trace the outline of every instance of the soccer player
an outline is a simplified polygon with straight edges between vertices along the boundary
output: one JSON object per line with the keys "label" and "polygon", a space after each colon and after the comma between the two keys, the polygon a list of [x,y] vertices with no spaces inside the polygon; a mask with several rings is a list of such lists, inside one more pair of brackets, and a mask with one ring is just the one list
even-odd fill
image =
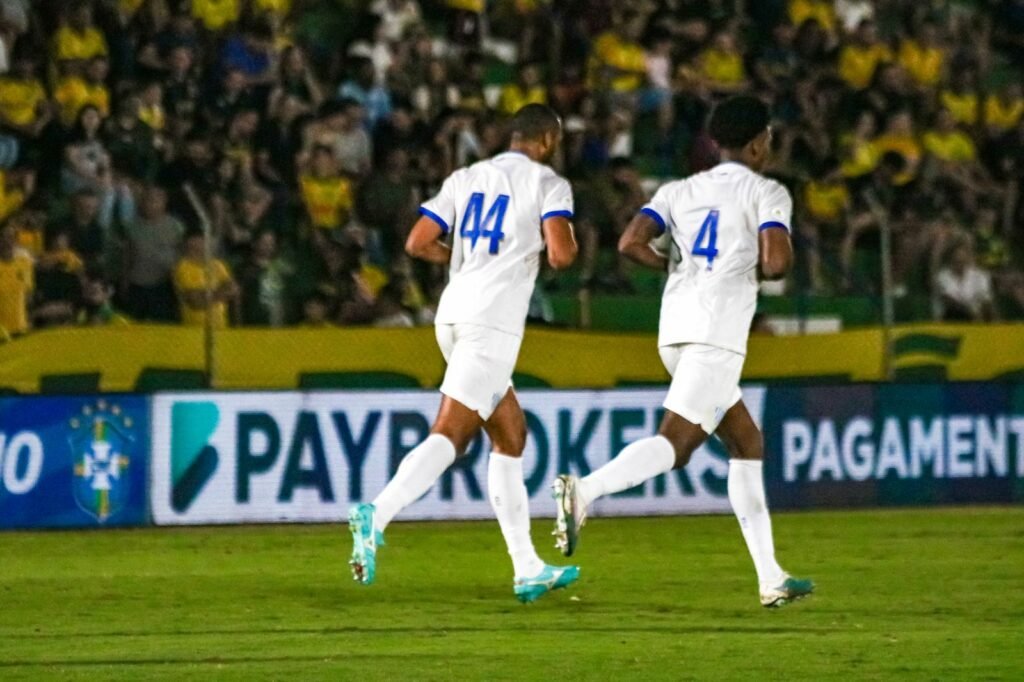
{"label": "soccer player", "polygon": [[354,548],[350,563],[356,580],[369,586],[375,578],[377,548],[383,544],[385,528],[397,513],[423,495],[466,448],[482,426],[493,446],[488,469],[488,493],[514,565],[514,593],[521,602],[532,602],[550,590],[564,587],[577,580],[579,568],[548,566],[537,555],[531,540],[527,489],[524,482],[521,457],[526,437],[525,420],[511,383],[542,252],[546,248],[549,264],[559,270],[573,263],[578,251],[571,222],[573,202],[570,184],[545,164],[561,142],[561,120],[550,108],[536,103],[520,108],[511,121],[511,145],[506,152],[451,174],[437,196],[420,206],[421,216],[407,239],[406,250],[411,256],[436,264],[449,264],[450,277],[436,313],[436,337],[448,365],[441,388],[442,402],[429,437],[403,459],[394,477],[372,503],[353,506],[349,516]]}
{"label": "soccer player", "polygon": [[[584,478],[562,475],[552,484],[557,504],[556,537],[559,548],[568,556],[574,553],[588,508],[597,498],[636,486],[649,478],[686,466],[693,452],[714,432],[729,451],[728,495],[756,568],[762,605],[775,607],[812,592],[814,583],[790,577],[777,563],[762,478],[762,437],[741,399],[739,383],[751,320],[755,311],[759,279],[781,279],[791,267],[792,249],[788,234],[793,202],[785,187],[758,174],[769,158],[771,142],[768,107],[750,96],[737,96],[720,103],[710,119],[710,133],[721,149],[722,162],[710,170],[664,185],[631,222],[619,243],[620,252],[640,264],[669,273],[661,308],[659,352],[672,380],[664,405],[666,412],[658,434],[632,443],[610,462]],[[673,246],[671,260],[653,250],[651,241],[667,232]]]}

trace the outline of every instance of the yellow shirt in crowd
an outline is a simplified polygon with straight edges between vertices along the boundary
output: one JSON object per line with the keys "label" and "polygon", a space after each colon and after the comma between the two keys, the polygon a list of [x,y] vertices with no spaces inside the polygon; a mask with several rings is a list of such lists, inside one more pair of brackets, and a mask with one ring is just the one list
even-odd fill
{"label": "yellow shirt in crowd", "polygon": [[529,104],[547,104],[547,93],[543,86],[538,85],[526,90],[516,83],[511,83],[502,88],[499,106],[500,113],[510,116],[514,114],[521,108]]}
{"label": "yellow shirt in crowd", "polygon": [[856,142],[850,145],[841,167],[841,174],[847,178],[857,178],[873,171],[877,166],[880,159],[880,155],[877,148],[871,142]]}
{"label": "yellow shirt in crowd", "polygon": [[84,268],[84,263],[79,255],[73,250],[69,248],[63,248],[45,252],[41,259],[51,263],[57,263],[64,272],[76,274],[82,272]]}
{"label": "yellow shirt in crowd", "polygon": [[930,87],[935,86],[941,79],[945,57],[944,52],[936,47],[926,48],[914,40],[908,39],[903,41],[900,47],[898,59],[900,63],[914,80],[920,85]]}
{"label": "yellow shirt in crowd", "polygon": [[241,9],[240,0],[192,0],[192,14],[207,30],[218,31],[230,24],[237,22],[240,17]]}
{"label": "yellow shirt in crowd", "polygon": [[24,251],[17,249],[10,260],[0,259],[0,328],[11,334],[25,333],[29,328],[27,301],[29,294],[34,290],[34,264],[32,258]]}
{"label": "yellow shirt in crowd", "polygon": [[829,33],[835,32],[836,18],[832,2],[828,0],[790,0],[788,4],[788,12],[791,23],[798,26],[808,19],[814,19]]}
{"label": "yellow shirt in crowd", "polygon": [[894,184],[899,185],[904,185],[912,181],[916,174],[918,164],[923,152],[922,147],[914,137],[909,135],[883,134],[874,140],[873,144],[879,159],[887,153],[892,152],[900,154],[907,161],[907,167],[905,171],[894,178]]}
{"label": "yellow shirt in crowd", "polygon": [[447,0],[447,4],[450,8],[469,12],[482,13],[485,8],[485,0]]}
{"label": "yellow shirt in crowd", "polygon": [[746,79],[746,73],[742,58],[738,53],[722,51],[714,48],[709,48],[701,53],[700,59],[701,71],[704,76],[713,83],[728,85],[732,85],[740,83]]}
{"label": "yellow shirt in crowd", "polygon": [[119,0],[118,7],[123,14],[130,17],[135,15],[145,2],[145,0]]}
{"label": "yellow shirt in crowd", "polygon": [[935,131],[929,131],[923,135],[922,142],[925,150],[940,160],[950,162],[962,162],[973,161],[977,155],[976,148],[970,137],[961,131],[954,131],[947,133],[942,133]]}
{"label": "yellow shirt in crowd", "polygon": [[[207,284],[206,269],[203,262],[196,262],[183,257],[179,262],[174,271],[174,284],[178,293],[193,290],[205,291]],[[211,276],[211,289],[215,290],[232,279],[229,269],[222,261],[214,259],[210,264]],[[203,326],[206,322],[207,310],[190,308],[183,301],[180,306],[182,323],[188,326]],[[210,309],[213,319],[213,327],[218,328],[226,328],[228,324],[228,312],[226,302],[221,301],[213,304]]]}
{"label": "yellow shirt in crowd", "polygon": [[[607,84],[613,90],[619,92],[629,92],[637,90],[643,83],[646,72],[646,60],[643,48],[635,43],[625,42],[614,32],[606,32],[597,38],[594,44],[590,68],[590,84],[592,88],[602,88]],[[619,72],[609,79],[601,72],[609,67]]]}
{"label": "yellow shirt in crowd", "polygon": [[6,183],[6,173],[0,169],[0,222],[3,222],[23,205],[26,197],[21,189],[14,188],[14,189],[9,188]]}
{"label": "yellow shirt in crowd", "polygon": [[308,215],[313,226],[324,229],[334,229],[344,225],[353,206],[351,183],[347,178],[339,176],[322,178],[304,174],[300,179],[301,194]]}
{"label": "yellow shirt in crowd", "polygon": [[973,125],[977,123],[978,119],[979,99],[977,93],[971,92],[960,94],[950,90],[943,90],[940,95],[940,101],[943,107],[949,110],[955,120],[959,123],[967,125]]}
{"label": "yellow shirt in crowd", "polygon": [[69,26],[62,26],[57,32],[54,38],[54,56],[57,61],[70,60],[84,60],[99,56],[104,56],[108,54],[108,49],[106,41],[102,33],[97,28],[88,28],[80,34]]}
{"label": "yellow shirt in crowd", "polygon": [[34,124],[38,119],[39,108],[40,104],[46,101],[47,95],[42,83],[38,80],[26,80],[5,76],[0,79],[0,112],[4,119],[17,126],[26,126]]}
{"label": "yellow shirt in crowd", "polygon": [[1006,103],[996,95],[989,95],[986,99],[984,105],[984,118],[986,125],[1001,131],[1005,131],[1014,128],[1024,115],[1024,98],[1017,98]]}
{"label": "yellow shirt in crowd", "polygon": [[254,5],[257,10],[261,12],[283,16],[287,15],[290,11],[292,6],[292,0],[254,0]]}
{"label": "yellow shirt in crowd", "polygon": [[869,86],[879,64],[892,61],[893,56],[891,50],[883,44],[877,43],[867,47],[856,45],[847,45],[840,52],[838,69],[840,77],[853,88],[860,90]]}
{"label": "yellow shirt in crowd", "polygon": [[22,225],[18,228],[17,241],[17,245],[34,258],[38,257],[44,251],[45,237],[43,231]]}
{"label": "yellow shirt in crowd", "polygon": [[850,206],[850,193],[844,182],[819,182],[812,180],[805,185],[803,199],[809,215],[814,219],[827,222],[834,222],[842,218],[844,211]]}
{"label": "yellow shirt in crowd", "polygon": [[71,76],[61,79],[54,94],[54,98],[60,106],[60,119],[68,128],[74,124],[80,111],[87,105],[95,106],[104,118],[110,114],[110,97],[109,92],[103,84],[92,84],[77,76]]}
{"label": "yellow shirt in crowd", "polygon": [[166,117],[165,112],[162,106],[158,104],[150,106],[142,106],[139,110],[138,118],[154,131],[162,131],[166,123]]}

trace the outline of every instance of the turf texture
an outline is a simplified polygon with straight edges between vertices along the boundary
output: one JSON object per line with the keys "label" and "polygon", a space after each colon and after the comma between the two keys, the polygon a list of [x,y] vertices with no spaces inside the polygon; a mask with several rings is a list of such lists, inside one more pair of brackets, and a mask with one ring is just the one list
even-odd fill
{"label": "turf texture", "polygon": [[[0,534],[0,680],[144,680],[155,679],[252,680],[721,680],[1024,680],[1024,507],[777,514],[775,520],[778,554],[785,568],[819,582],[815,596],[775,611],[759,607],[753,571],[735,520],[728,516],[592,520],[584,532],[577,558],[583,569],[580,584],[524,606],[512,597],[510,567],[495,523],[410,523],[393,525],[379,559],[378,584],[368,588],[353,584],[346,565],[350,536],[341,526],[278,526]],[[555,561],[546,519],[534,523],[534,536],[546,560]]]}

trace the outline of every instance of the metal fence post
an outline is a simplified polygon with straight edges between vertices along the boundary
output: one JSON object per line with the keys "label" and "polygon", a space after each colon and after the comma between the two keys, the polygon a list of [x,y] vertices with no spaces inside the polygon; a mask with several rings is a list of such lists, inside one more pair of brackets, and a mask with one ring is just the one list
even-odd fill
{"label": "metal fence post", "polygon": [[207,388],[215,388],[217,369],[215,347],[215,331],[212,312],[214,302],[213,279],[213,260],[212,225],[201,200],[190,183],[184,183],[183,188],[199,219],[204,237],[204,270],[206,311],[204,321],[204,366]]}

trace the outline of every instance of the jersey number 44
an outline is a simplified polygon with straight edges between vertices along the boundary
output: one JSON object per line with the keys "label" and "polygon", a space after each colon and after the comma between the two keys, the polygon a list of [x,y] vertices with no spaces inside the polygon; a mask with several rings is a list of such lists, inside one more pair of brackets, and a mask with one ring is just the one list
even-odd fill
{"label": "jersey number 44", "polygon": [[498,254],[501,242],[505,238],[502,228],[509,202],[511,196],[504,194],[499,194],[484,214],[485,194],[476,192],[471,195],[464,213],[460,229],[460,237],[470,240],[470,250],[474,251],[479,239],[489,240],[489,253],[493,255]]}

